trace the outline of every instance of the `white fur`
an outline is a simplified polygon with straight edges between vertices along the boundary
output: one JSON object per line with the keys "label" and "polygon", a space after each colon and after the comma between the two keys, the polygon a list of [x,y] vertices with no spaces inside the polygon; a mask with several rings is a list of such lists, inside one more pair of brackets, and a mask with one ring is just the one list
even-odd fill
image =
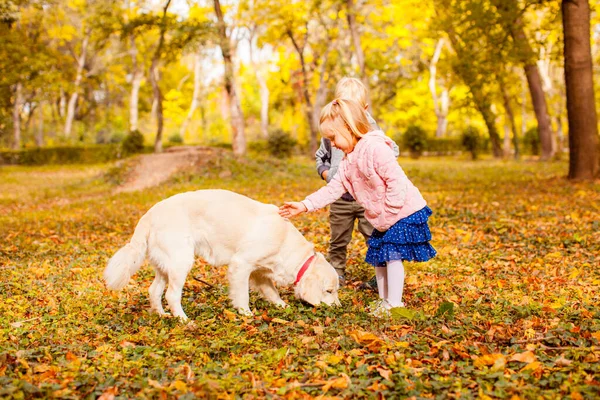
{"label": "white fur", "polygon": [[[181,295],[186,278],[194,263],[195,254],[201,257],[213,266],[228,265],[229,294],[234,307],[242,314],[250,315],[249,300],[249,288],[257,290],[265,299],[283,308],[287,304],[281,299],[274,284],[285,285],[293,284],[302,265],[314,252],[313,247],[290,222],[280,217],[276,206],[264,204],[232,192],[221,190],[200,190],[178,194],[156,204],[140,220],[130,241],[110,259],[104,273],[107,288],[117,290],[122,289],[139,268],[147,254],[157,274],[149,290],[151,308],[160,314],[164,314],[161,298],[166,287],[166,300],[173,315],[187,320],[181,305]],[[294,290],[295,296],[315,306],[321,303],[339,305],[337,273],[319,252]]]}

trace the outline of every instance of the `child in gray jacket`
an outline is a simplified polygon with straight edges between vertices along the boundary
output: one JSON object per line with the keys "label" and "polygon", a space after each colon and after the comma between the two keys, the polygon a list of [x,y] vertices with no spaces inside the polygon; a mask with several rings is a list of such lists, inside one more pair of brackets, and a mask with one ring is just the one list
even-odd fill
{"label": "child in gray jacket", "polygon": [[[342,197],[330,205],[330,223],[331,237],[328,258],[340,277],[340,282],[344,284],[347,253],[347,247],[351,240],[355,220],[358,220],[358,229],[367,241],[373,230],[372,225],[364,218],[364,210],[349,193],[345,193]],[[322,137],[320,146],[315,155],[317,171],[322,179],[328,182],[334,177],[344,155],[343,151],[331,146],[331,141]],[[366,102],[367,90],[359,79],[345,77],[340,80],[336,86],[335,97],[348,99],[356,101],[367,110],[369,106]],[[371,115],[367,113],[372,130],[380,129]],[[396,157],[400,154],[396,144],[394,150]]]}

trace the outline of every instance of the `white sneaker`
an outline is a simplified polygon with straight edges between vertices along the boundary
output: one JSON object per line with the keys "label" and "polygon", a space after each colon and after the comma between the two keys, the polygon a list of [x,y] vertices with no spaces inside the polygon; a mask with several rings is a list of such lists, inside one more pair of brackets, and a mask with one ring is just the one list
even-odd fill
{"label": "white sneaker", "polygon": [[379,300],[371,307],[370,308],[370,314],[375,317],[378,318],[387,318],[391,316],[390,309],[392,308],[390,304],[385,300]]}

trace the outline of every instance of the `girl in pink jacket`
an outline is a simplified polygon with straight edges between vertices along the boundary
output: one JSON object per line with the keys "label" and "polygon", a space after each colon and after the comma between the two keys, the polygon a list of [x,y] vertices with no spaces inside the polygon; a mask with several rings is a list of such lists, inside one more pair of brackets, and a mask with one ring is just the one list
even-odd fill
{"label": "girl in pink jacket", "polygon": [[402,261],[427,261],[436,255],[435,249],[430,245],[431,235],[427,221],[432,212],[418,190],[408,178],[398,163],[393,151],[393,142],[381,131],[372,131],[365,110],[352,100],[336,99],[323,108],[320,119],[320,128],[323,136],[331,141],[332,145],[345,152],[345,156],[333,180],[301,202],[287,202],[280,208],[279,215],[288,218],[304,212],[317,210],[331,204],[348,191],[365,209],[365,217],[375,228],[369,241],[366,262],[375,266],[380,301],[372,313],[376,316],[387,316],[392,307],[403,307],[402,297],[405,273]]}

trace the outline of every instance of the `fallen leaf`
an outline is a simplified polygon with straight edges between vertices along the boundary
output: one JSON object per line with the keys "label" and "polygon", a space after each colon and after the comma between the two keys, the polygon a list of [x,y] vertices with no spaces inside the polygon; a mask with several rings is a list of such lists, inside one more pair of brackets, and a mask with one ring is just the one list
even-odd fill
{"label": "fallen leaf", "polygon": [[526,363],[531,363],[535,361],[537,357],[535,355],[532,351],[526,351],[526,352],[514,354],[509,360],[510,361],[516,361]]}

